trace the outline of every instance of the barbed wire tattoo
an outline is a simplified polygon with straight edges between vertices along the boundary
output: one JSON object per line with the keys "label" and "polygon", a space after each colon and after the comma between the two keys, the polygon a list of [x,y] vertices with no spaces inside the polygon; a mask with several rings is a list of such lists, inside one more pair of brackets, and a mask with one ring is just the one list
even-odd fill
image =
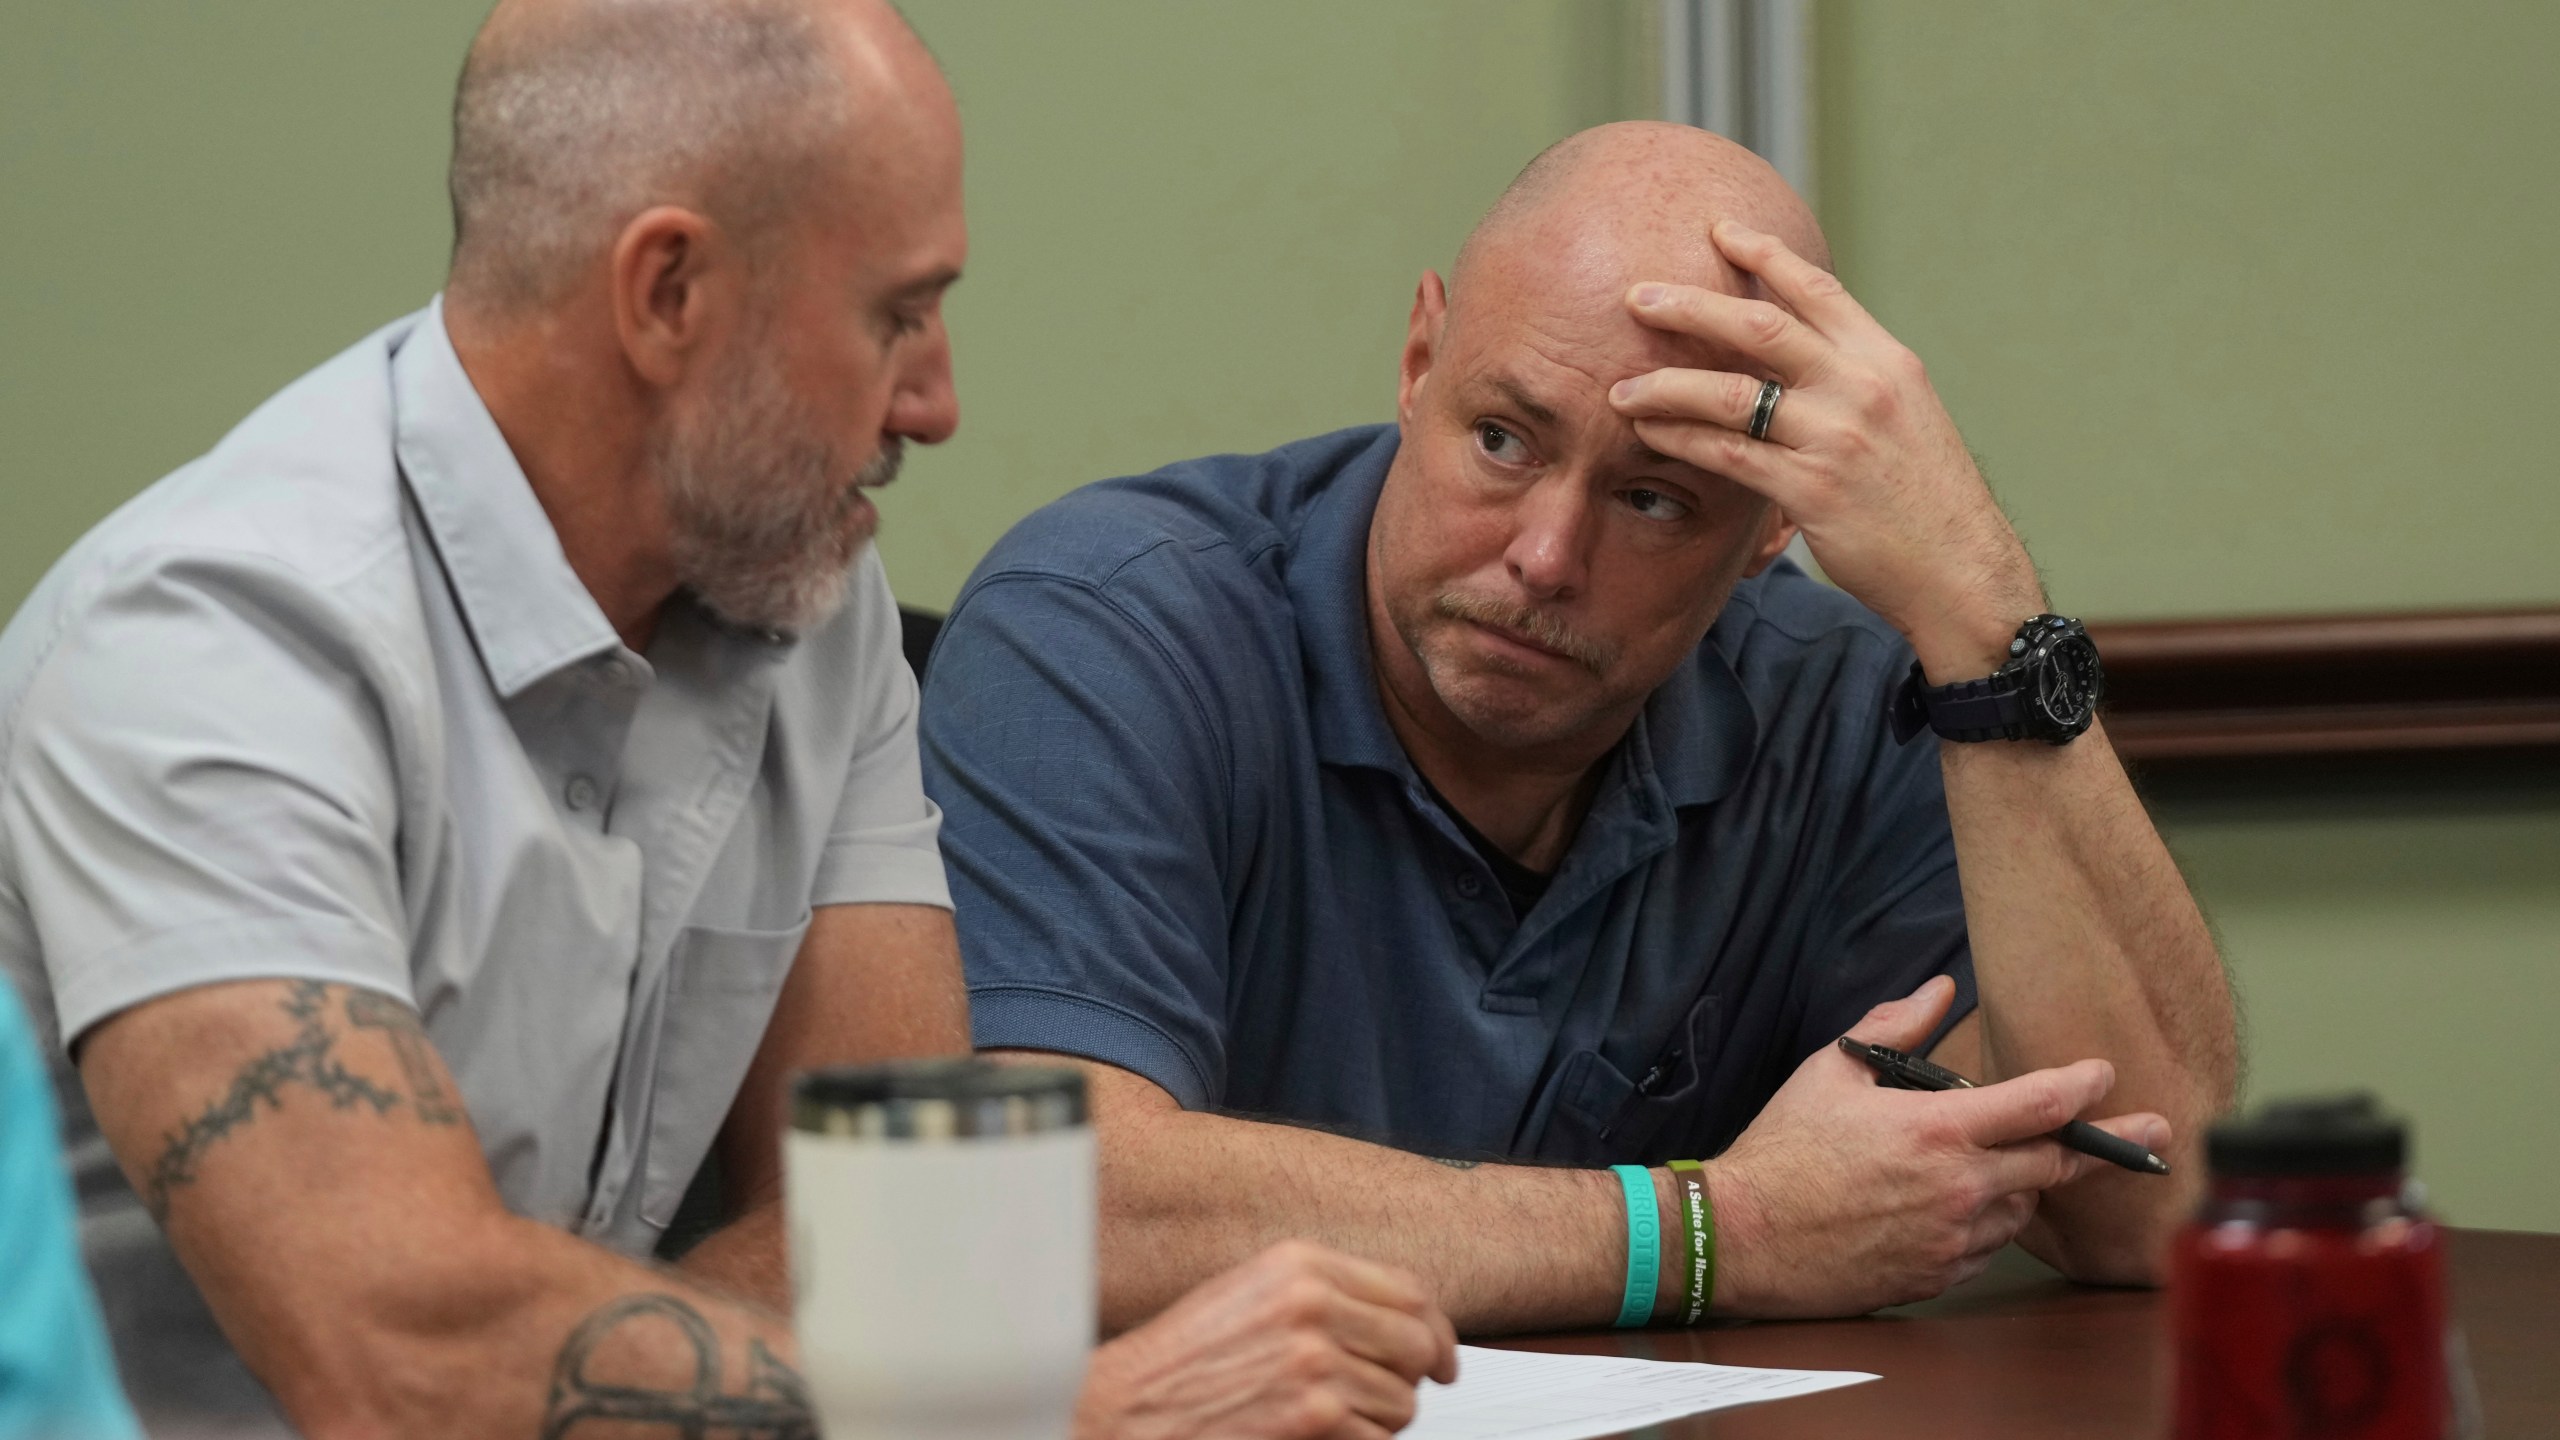
{"label": "barbed wire tattoo", "polygon": [[[298,1024],[292,1040],[259,1053],[236,1073],[224,1094],[169,1133],[148,1177],[143,1198],[153,1217],[165,1224],[173,1194],[197,1178],[199,1162],[210,1148],[267,1112],[281,1109],[285,1091],[298,1085],[316,1091],[338,1110],[368,1108],[379,1117],[406,1103],[424,1124],[459,1124],[462,1112],[448,1101],[426,1053],[427,1042],[413,1012],[372,992],[354,992],[343,1007],[351,1025],[388,1030],[415,1092],[414,1098],[346,1067],[335,1051],[340,1034],[328,1025],[328,997],[335,986],[320,981],[291,981],[278,1007]],[[388,1010],[405,1017],[405,1028],[383,1016]]]}

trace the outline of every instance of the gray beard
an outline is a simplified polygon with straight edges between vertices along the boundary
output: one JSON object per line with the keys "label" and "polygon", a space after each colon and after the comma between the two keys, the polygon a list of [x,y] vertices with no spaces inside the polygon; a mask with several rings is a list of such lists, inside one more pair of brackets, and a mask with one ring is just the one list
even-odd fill
{"label": "gray beard", "polygon": [[721,389],[698,424],[668,426],[651,448],[651,468],[661,487],[673,535],[673,557],[679,582],[712,614],[732,626],[799,635],[824,623],[843,604],[852,567],[875,530],[872,514],[856,511],[861,488],[889,484],[901,466],[904,446],[894,438],[858,469],[846,463],[839,448],[818,438],[822,429],[795,408],[788,391],[770,367],[750,360]]}

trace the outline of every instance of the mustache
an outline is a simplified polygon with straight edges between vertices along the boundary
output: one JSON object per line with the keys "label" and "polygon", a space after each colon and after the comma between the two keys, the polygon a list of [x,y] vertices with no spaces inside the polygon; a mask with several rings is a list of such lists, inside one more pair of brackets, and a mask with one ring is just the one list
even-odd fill
{"label": "mustache", "polygon": [[886,486],[894,482],[903,466],[904,442],[893,437],[884,443],[874,456],[838,487],[824,513],[830,521],[840,519],[856,506],[864,490]]}
{"label": "mustache", "polygon": [[893,437],[884,441],[874,457],[863,465],[854,477],[853,483],[856,487],[865,488],[885,486],[895,481],[902,467],[905,447],[902,439]]}
{"label": "mustache", "polygon": [[1603,673],[1616,658],[1615,648],[1577,632],[1549,610],[1453,590],[1439,595],[1433,605],[1443,617],[1479,624],[1525,636],[1539,646],[1567,656],[1596,674]]}

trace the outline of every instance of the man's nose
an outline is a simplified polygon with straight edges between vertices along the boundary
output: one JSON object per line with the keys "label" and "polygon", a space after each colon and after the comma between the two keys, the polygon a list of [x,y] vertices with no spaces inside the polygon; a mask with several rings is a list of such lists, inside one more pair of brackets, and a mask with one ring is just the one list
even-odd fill
{"label": "man's nose", "polygon": [[883,427],[890,433],[926,445],[941,443],[955,433],[960,419],[947,332],[937,323],[926,340],[906,360]]}
{"label": "man's nose", "polygon": [[1515,513],[1515,532],[1504,557],[1509,571],[1526,593],[1542,601],[1573,598],[1586,585],[1591,519],[1584,485],[1574,477],[1558,474],[1541,479],[1520,496]]}

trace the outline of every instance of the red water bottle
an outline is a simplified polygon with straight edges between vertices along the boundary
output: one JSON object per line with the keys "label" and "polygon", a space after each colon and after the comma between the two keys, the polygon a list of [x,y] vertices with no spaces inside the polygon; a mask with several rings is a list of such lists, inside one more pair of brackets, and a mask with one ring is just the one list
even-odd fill
{"label": "red water bottle", "polygon": [[2175,1434],[2179,1440],[2448,1440],[2443,1240],[2438,1227],[2417,1208],[2406,1179],[2407,1129],[2361,1096],[2277,1103],[2215,1127],[2209,1136],[2210,1190],[2196,1218],[2180,1233],[2171,1256],[2170,1300],[2176,1371]]}

